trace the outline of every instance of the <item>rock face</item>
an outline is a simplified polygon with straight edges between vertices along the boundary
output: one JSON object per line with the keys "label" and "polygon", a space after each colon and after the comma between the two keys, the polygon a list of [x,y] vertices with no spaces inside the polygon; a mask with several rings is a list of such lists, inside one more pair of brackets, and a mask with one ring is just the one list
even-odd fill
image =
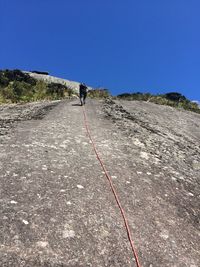
{"label": "rock face", "polygon": [[[42,80],[48,83],[59,83],[64,85],[71,89],[76,93],[80,92],[79,91],[79,87],[80,83],[78,82],[68,80],[52,76],[44,74],[35,73],[26,71],[23,72],[27,73],[32,77],[38,80]],[[92,88],[88,86],[88,87],[91,91]]]}
{"label": "rock face", "polygon": [[161,161],[163,168],[165,164],[176,167],[181,171],[185,171],[186,175],[194,178],[196,170],[200,170],[200,115],[195,113],[176,109],[168,106],[163,106],[140,101],[117,101],[113,102],[108,100],[104,106],[104,109],[107,114],[123,132],[132,137],[134,142],[147,154],[151,162],[160,163]]}
{"label": "rock face", "polygon": [[35,102],[23,104],[10,104],[0,105],[0,142],[2,138],[3,139],[9,138],[9,134],[17,122],[21,121],[25,121],[35,119],[41,119],[54,107],[61,101],[59,100],[55,101],[45,101]]}
{"label": "rock face", "polygon": [[[0,140],[0,266],[5,267],[112,267],[136,266],[121,216],[108,182],[93,150],[84,125],[82,109],[77,100],[66,100],[55,103],[39,103],[31,103],[23,105],[9,105],[1,107],[0,118],[4,121],[2,135]],[[99,154],[110,175],[128,219],[132,235],[142,267],[200,267],[199,246],[200,242],[199,227],[199,211],[200,189],[199,183],[200,161],[200,114],[177,110],[170,107],[156,105],[151,103],[107,100],[107,101],[87,99],[85,109],[89,128]],[[6,133],[4,127],[9,120],[13,121],[11,130],[8,122]]]}
{"label": "rock face", "polygon": [[[104,106],[104,110],[107,115],[115,124],[130,140],[130,145],[129,150],[137,151],[137,161],[141,163],[144,167],[148,169],[148,175],[163,179],[172,184],[173,196],[171,194],[170,201],[177,205],[179,216],[193,224],[193,226],[199,229],[200,218],[199,201],[195,200],[195,196],[199,198],[200,190],[199,186],[200,168],[200,115],[192,112],[177,110],[171,107],[158,105],[140,101],[116,101],[108,100]],[[179,188],[181,188],[185,191],[180,193]],[[169,198],[168,193],[165,198]]]}

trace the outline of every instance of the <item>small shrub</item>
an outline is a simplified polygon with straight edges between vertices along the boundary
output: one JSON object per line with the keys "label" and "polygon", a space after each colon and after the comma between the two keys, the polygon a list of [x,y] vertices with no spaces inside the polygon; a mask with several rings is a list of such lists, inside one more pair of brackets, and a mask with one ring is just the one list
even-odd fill
{"label": "small shrub", "polygon": [[9,82],[9,80],[6,76],[5,78],[3,71],[0,71],[0,86],[4,87],[8,86]]}
{"label": "small shrub", "polygon": [[3,88],[3,89],[1,93],[4,99],[9,100],[12,102],[16,102],[17,101],[16,96],[13,89],[13,84],[10,83],[7,87]]}
{"label": "small shrub", "polygon": [[33,100],[41,100],[45,99],[48,86],[44,81],[40,80],[41,81],[37,81],[37,82],[33,89],[34,94],[33,95]]}
{"label": "small shrub", "polygon": [[171,92],[166,94],[165,93],[164,97],[169,100],[177,102],[181,101],[185,101],[186,99],[186,97],[179,93],[175,92]]}
{"label": "small shrub", "polygon": [[67,87],[63,85],[58,83],[51,83],[49,84],[48,84],[47,88],[47,92],[46,92],[48,96],[50,96],[54,99],[59,99],[64,97],[64,91],[66,88]]}
{"label": "small shrub", "polygon": [[[6,102],[6,101],[2,94],[2,90],[0,90],[0,104],[2,104]],[[0,89],[1,89],[1,88],[0,87]]]}
{"label": "small shrub", "polygon": [[91,90],[88,92],[88,96],[92,98],[107,98],[111,95],[110,94],[108,89],[93,89],[95,90]]}
{"label": "small shrub", "polygon": [[72,89],[70,88],[68,88],[64,90],[64,97],[70,97],[68,98],[72,97],[72,96],[74,93]]}
{"label": "small shrub", "polygon": [[21,82],[23,81],[32,85],[35,85],[36,84],[36,80],[29,75],[17,69],[14,70],[10,70],[6,69],[7,70],[2,70],[0,74],[0,77],[4,77],[4,79],[6,78],[9,82],[12,81],[17,81]]}

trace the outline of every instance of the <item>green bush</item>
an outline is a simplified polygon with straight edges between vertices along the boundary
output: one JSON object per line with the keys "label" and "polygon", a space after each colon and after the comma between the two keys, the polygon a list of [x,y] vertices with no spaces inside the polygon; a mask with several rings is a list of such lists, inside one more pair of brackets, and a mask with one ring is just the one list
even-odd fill
{"label": "green bush", "polygon": [[143,93],[145,94],[138,92],[134,93],[124,93],[117,96],[119,98],[127,100],[136,100],[140,101],[140,100],[144,101],[148,101],[151,96],[151,94],[149,93]]}
{"label": "green bush", "polygon": [[34,101],[43,100],[46,98],[47,94],[46,94],[48,86],[49,85],[44,82],[45,81],[39,80],[41,81],[37,81],[36,85],[33,88],[33,99]]}
{"label": "green bush", "polygon": [[64,97],[64,93],[67,88],[67,87],[61,84],[57,83],[50,83],[49,85],[48,83],[47,91],[48,92],[46,92],[48,96],[50,96],[55,99],[59,99]]}
{"label": "green bush", "polygon": [[2,99],[3,99],[7,102],[11,102],[13,103],[17,102],[21,100],[27,99],[32,97],[31,86],[28,84],[24,82],[23,82],[13,81],[15,82],[10,82],[9,85],[1,89],[1,93]]}
{"label": "green bush", "polygon": [[10,70],[6,69],[7,70],[1,70],[0,73],[0,82],[4,80],[8,82],[15,81],[23,82],[21,81],[23,81],[32,85],[34,85],[36,84],[36,80],[29,75],[17,69],[13,70]]}
{"label": "green bush", "polygon": [[177,102],[181,101],[185,101],[186,99],[186,97],[179,93],[175,92],[171,92],[166,94],[165,93],[164,97],[169,100]]}
{"label": "green bush", "polygon": [[13,89],[13,84],[10,83],[9,85],[2,89],[1,93],[3,98],[9,102],[16,102],[16,96]]}
{"label": "green bush", "polygon": [[2,71],[0,71],[0,86],[5,87],[6,85],[7,87],[9,83],[9,79],[6,77],[4,75]]}
{"label": "green bush", "polygon": [[108,89],[93,89],[95,90],[91,90],[88,92],[88,96],[91,98],[107,98],[111,95],[110,94]]}
{"label": "green bush", "polygon": [[6,102],[1,92],[0,93],[0,104],[2,104]]}
{"label": "green bush", "polygon": [[71,88],[67,88],[66,90],[65,88],[64,95],[66,97],[71,97],[74,93],[72,89]]}

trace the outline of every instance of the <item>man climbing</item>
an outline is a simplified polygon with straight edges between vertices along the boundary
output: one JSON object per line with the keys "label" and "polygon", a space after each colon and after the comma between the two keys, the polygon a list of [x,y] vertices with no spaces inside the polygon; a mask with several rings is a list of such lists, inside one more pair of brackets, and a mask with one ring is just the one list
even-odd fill
{"label": "man climbing", "polygon": [[85,103],[85,102],[87,95],[88,88],[87,87],[85,84],[86,83],[81,83],[79,87],[79,94],[80,98],[81,106],[86,104]]}

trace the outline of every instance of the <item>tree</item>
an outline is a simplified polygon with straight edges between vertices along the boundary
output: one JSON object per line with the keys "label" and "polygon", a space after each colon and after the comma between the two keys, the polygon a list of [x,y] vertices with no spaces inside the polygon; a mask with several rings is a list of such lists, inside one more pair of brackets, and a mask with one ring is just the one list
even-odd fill
{"label": "tree", "polygon": [[169,100],[177,102],[187,100],[186,97],[179,93],[175,92],[171,92],[164,95],[164,96]]}

